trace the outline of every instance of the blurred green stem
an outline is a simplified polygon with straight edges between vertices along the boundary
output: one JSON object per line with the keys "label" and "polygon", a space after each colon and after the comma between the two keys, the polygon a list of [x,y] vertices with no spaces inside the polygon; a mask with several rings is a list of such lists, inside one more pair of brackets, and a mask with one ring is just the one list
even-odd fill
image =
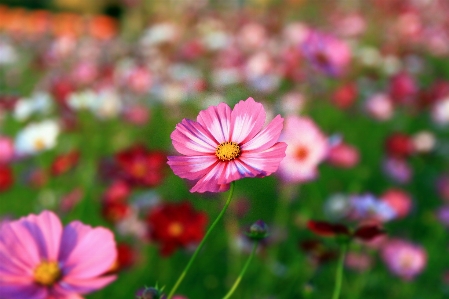
{"label": "blurred green stem", "polygon": [[232,295],[238,286],[246,271],[252,259],[255,254],[258,244],[258,243],[259,242],[255,241],[250,255],[247,261],[241,271],[238,277],[234,283],[232,287],[229,291],[223,298],[224,299],[229,299]]}
{"label": "blurred green stem", "polygon": [[231,201],[233,195],[235,182],[231,182],[230,189],[227,200],[223,208],[215,220],[209,228],[204,237],[200,243],[183,271],[176,282],[174,286],[167,297],[167,299],[171,299],[187,273],[194,261],[199,252],[202,248],[205,242],[205,241],[211,233],[214,228],[223,216],[229,205]]}
{"label": "blurred green stem", "polygon": [[348,246],[347,242],[341,246],[341,250],[337,268],[335,282],[335,286],[333,294],[332,299],[338,299],[340,295],[342,283],[343,276],[344,262]]}

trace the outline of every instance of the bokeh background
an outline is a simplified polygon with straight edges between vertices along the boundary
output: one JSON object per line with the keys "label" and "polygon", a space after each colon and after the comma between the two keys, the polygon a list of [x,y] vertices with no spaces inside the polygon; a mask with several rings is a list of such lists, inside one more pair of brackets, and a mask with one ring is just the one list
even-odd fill
{"label": "bokeh background", "polygon": [[[345,262],[342,298],[443,298],[449,295],[448,232],[449,216],[449,2],[442,0],[183,0],[152,1],[136,0],[62,0],[48,1],[1,0],[0,9],[0,219],[14,219],[47,209],[57,212],[65,223],[75,220],[112,229],[118,242],[117,281],[85,298],[133,298],[136,291],[145,286],[164,285],[170,290],[205,230],[219,212],[227,194],[190,194],[191,184],[175,176],[166,163],[166,155],[177,155],[171,144],[170,134],[183,118],[195,119],[199,111],[224,101],[231,106],[250,97],[264,104],[269,120],[279,113],[286,119],[310,119],[312,127],[297,128],[298,141],[317,131],[324,138],[325,156],[300,167],[316,173],[299,179],[277,174],[264,178],[238,180],[233,203],[177,292],[188,298],[220,298],[228,291],[248,257],[251,246],[244,233],[253,222],[261,218],[270,226],[270,236],[261,246],[234,298],[331,298],[339,248],[334,238],[323,238],[306,229],[310,219],[344,223],[353,228],[370,221],[385,227],[386,235],[369,242],[353,241]],[[185,241],[173,245],[166,230],[175,221],[182,223]],[[312,141],[304,145],[310,154],[318,149]]]}

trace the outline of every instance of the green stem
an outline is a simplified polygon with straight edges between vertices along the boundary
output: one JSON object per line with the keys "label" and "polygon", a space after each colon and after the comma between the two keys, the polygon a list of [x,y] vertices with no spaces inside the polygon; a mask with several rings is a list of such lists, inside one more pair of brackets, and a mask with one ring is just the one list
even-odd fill
{"label": "green stem", "polygon": [[333,294],[332,299],[338,299],[340,295],[342,283],[343,275],[344,262],[348,245],[349,244],[343,244],[341,250],[337,268],[335,286]]}
{"label": "green stem", "polygon": [[252,259],[255,254],[257,247],[258,243],[259,242],[255,241],[250,255],[244,266],[241,271],[238,277],[234,283],[232,287],[229,291],[223,298],[224,299],[229,299],[234,292],[238,286],[246,271]]}
{"label": "green stem", "polygon": [[223,208],[215,220],[209,228],[204,237],[196,249],[194,253],[190,259],[188,263],[179,277],[174,286],[167,297],[167,299],[171,299],[174,294],[186,275],[188,271],[199,252],[202,248],[205,242],[205,241],[211,233],[214,228],[223,216],[229,205],[231,201],[234,189],[235,182],[231,182],[230,189],[227,200]]}

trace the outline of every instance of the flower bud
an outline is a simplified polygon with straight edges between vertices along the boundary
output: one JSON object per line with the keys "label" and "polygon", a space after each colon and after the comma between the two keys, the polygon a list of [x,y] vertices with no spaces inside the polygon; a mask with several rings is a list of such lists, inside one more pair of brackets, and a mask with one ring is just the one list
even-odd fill
{"label": "flower bud", "polygon": [[267,224],[263,221],[261,220],[257,220],[255,223],[250,226],[249,231],[245,234],[251,239],[257,241],[261,240],[267,237],[268,235],[268,228]]}

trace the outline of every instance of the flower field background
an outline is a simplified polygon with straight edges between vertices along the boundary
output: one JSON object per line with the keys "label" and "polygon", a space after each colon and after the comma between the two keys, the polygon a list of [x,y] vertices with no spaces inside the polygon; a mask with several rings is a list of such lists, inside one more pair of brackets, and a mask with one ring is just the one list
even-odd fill
{"label": "flower field background", "polygon": [[[120,1],[120,17],[29,9],[0,5],[0,233],[18,218],[48,210],[57,214],[64,226],[76,220],[93,227],[104,227],[112,231],[116,242],[117,259],[107,272],[117,280],[88,294],[84,298],[132,298],[146,286],[164,286],[167,295],[207,230],[224,206],[229,191],[191,192],[196,182],[177,177],[175,167],[166,163],[179,155],[173,134],[184,119],[196,121],[199,113],[225,102],[232,110],[249,98],[261,104],[266,126],[279,115],[284,119],[279,141],[287,144],[284,158],[273,174],[264,168],[266,160],[257,160],[261,168],[246,174],[239,167],[232,202],[175,293],[184,298],[223,298],[233,284],[250,255],[252,242],[245,233],[254,222],[262,219],[269,227],[269,236],[263,240],[232,298],[255,299],[332,298],[342,243],[349,244],[344,263],[341,298],[443,298],[449,295],[448,231],[449,211],[449,5],[445,0],[291,1],[181,1],[167,5],[148,6],[145,1]],[[0,266],[0,299],[29,298],[24,295],[4,295],[7,269]],[[246,158],[244,145],[229,161],[226,155],[215,154],[222,163]],[[0,258],[15,255],[5,239],[0,236]],[[223,189],[231,183],[216,175]],[[190,170],[201,168],[201,163],[190,166]],[[96,255],[99,248],[89,248]]]}

